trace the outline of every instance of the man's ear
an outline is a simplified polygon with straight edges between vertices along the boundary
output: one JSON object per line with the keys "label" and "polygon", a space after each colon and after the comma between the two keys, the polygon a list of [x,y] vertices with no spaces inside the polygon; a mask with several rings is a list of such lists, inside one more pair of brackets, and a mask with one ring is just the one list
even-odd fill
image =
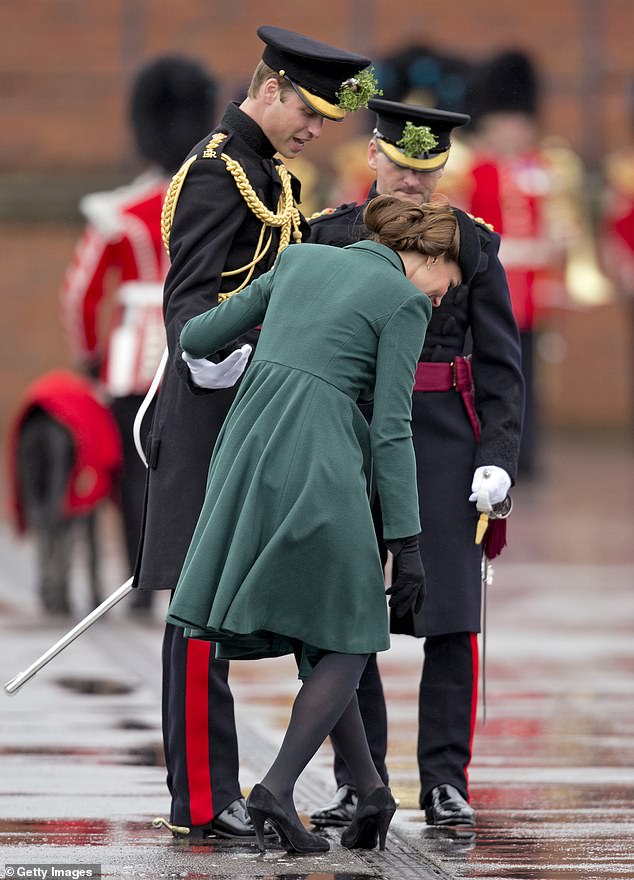
{"label": "man's ear", "polygon": [[260,93],[266,104],[272,104],[276,99],[280,91],[279,83],[275,77],[269,77],[263,84]]}
{"label": "man's ear", "polygon": [[377,160],[378,150],[376,141],[373,137],[368,144],[367,159],[370,169],[376,172],[377,168]]}

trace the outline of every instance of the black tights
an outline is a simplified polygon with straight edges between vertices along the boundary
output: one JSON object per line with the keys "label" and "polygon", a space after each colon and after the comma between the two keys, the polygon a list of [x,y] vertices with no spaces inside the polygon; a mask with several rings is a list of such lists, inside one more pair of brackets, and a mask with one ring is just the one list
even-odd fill
{"label": "black tights", "polygon": [[354,783],[361,798],[375,788],[383,784],[372,760],[358,706],[356,689],[369,655],[365,654],[345,654],[332,652],[324,655],[304,682],[294,702],[290,719],[280,751],[261,783],[269,789],[297,824],[301,824],[293,803],[293,789],[300,774],[329,734],[350,770]]}

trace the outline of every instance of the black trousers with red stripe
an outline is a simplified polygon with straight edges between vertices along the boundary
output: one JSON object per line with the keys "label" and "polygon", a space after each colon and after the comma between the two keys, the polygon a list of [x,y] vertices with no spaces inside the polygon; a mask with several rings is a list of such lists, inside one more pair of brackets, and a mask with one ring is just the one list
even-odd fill
{"label": "black trousers with red stripe", "polygon": [[163,644],[163,737],[167,771],[167,783],[172,799],[170,819],[173,823],[190,827],[206,825],[241,794],[238,781],[238,751],[233,699],[228,683],[229,662],[214,659],[212,643],[184,638],[182,628],[167,624]]}
{"label": "black trousers with red stripe", "polygon": [[[452,784],[468,799],[468,769],[471,758],[477,706],[478,656],[477,637],[475,633],[464,632],[429,637],[424,640],[424,663],[419,692],[419,721],[417,751],[421,787],[420,792],[421,807],[430,791],[439,784]],[[375,654],[369,661],[359,686],[359,703],[374,762],[380,775],[386,781],[387,722],[385,702]],[[353,782],[344,762],[335,749],[335,775],[338,786]]]}

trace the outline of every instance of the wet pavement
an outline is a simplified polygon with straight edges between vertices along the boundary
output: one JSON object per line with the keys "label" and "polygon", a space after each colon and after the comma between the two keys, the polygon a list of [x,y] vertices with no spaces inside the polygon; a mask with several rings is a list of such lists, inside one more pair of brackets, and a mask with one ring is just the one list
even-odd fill
{"label": "wet pavement", "polygon": [[[7,876],[11,865],[63,865],[76,868],[101,864],[103,877],[248,877],[307,880],[464,878],[522,880],[609,880],[634,876],[634,453],[616,442],[596,440],[550,443],[539,483],[517,488],[507,550],[496,565],[487,608],[487,718],[483,725],[481,707],[470,774],[471,799],[477,813],[477,829],[444,831],[426,826],[417,805],[416,700],[423,645],[401,636],[380,660],[390,715],[389,765],[392,787],[400,802],[384,853],[347,852],[331,831],[331,852],[315,857],[291,857],[277,847],[261,858],[253,847],[222,844],[196,845],[173,841],[168,832],[152,828],[152,818],[168,814],[160,731],[160,680],[161,604],[150,621],[136,621],[122,603],[11,698],[0,694],[0,876]],[[293,662],[285,659],[233,664],[231,676],[237,707],[242,766],[241,783],[245,794],[262,775],[278,746],[298,683]],[[0,675],[3,682],[24,668],[71,626],[66,621],[41,618],[32,586],[33,566],[29,544],[16,544],[4,525],[0,530]],[[333,793],[330,750],[325,745],[297,784],[297,803],[305,815]],[[106,517],[106,582],[114,589],[126,576],[118,560],[112,528]],[[77,616],[87,612],[87,591],[76,575]]]}

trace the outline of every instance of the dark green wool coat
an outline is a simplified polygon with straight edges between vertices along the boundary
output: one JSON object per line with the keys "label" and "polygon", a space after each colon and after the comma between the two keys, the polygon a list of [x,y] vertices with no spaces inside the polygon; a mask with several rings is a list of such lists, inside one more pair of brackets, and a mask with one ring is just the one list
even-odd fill
{"label": "dark green wool coat", "polygon": [[[261,322],[259,344],[217,441],[210,465],[206,497],[170,608],[167,621],[190,630],[189,634],[219,642],[218,657],[251,658],[291,653],[295,641],[320,650],[366,654],[390,647],[384,585],[368,495],[373,470],[380,497],[386,538],[412,536],[420,531],[415,464],[410,425],[414,373],[431,310],[430,300],[405,278],[398,254],[374,242],[361,242],[341,250],[320,245],[297,245],[284,251],[272,269],[222,305],[188,321],[181,335],[181,346],[197,358],[210,355]],[[357,406],[357,399],[374,399],[374,418],[369,426]]]}

